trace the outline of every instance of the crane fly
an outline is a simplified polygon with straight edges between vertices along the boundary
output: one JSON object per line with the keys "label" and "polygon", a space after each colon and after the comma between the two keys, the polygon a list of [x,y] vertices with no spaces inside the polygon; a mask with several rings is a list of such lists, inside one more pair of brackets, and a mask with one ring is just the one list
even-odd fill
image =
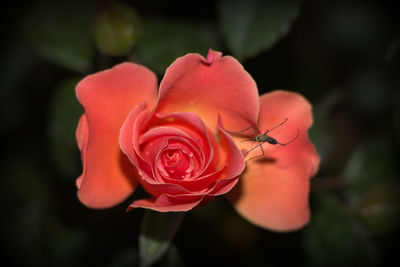
{"label": "crane fly", "polygon": [[268,133],[277,128],[281,126],[288,121],[288,118],[285,118],[284,121],[270,129],[266,130],[264,133],[258,134],[256,129],[253,125],[241,131],[237,132],[230,132],[233,133],[241,133],[246,131],[250,129],[253,129],[255,136],[252,138],[239,141],[242,142],[249,141],[258,142],[258,144],[247,151],[247,154],[259,147],[261,148],[262,154],[262,155],[251,157],[250,159],[246,160],[246,162],[257,157],[261,157],[264,156],[264,150],[262,146],[264,143],[268,143],[272,145],[276,145],[278,144],[282,146],[285,146],[289,144],[295,140],[299,135],[299,129],[297,129],[297,133],[296,136],[289,141],[285,143],[281,143],[274,138],[268,135]]}

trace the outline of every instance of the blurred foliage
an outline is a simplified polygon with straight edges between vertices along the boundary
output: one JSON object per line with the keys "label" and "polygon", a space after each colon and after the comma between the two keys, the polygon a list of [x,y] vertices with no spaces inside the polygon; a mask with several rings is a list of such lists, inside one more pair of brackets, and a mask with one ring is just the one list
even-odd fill
{"label": "blurred foliage", "polygon": [[313,216],[313,220],[306,228],[304,241],[306,250],[309,255],[311,266],[374,266],[376,263],[376,256],[371,243],[363,229],[359,227],[354,219],[336,197],[328,194],[318,196],[318,210]]}
{"label": "blurred foliage", "polygon": [[90,32],[90,26],[93,10],[92,1],[57,1],[45,0],[38,3],[27,17],[23,26],[25,34],[29,40],[42,56],[64,67],[80,72],[85,72],[90,69],[93,56],[93,50]]}
{"label": "blurred foliage", "polygon": [[[10,42],[0,51],[1,55],[1,59],[0,66],[2,70],[7,70],[0,73],[0,85],[2,96],[0,99],[0,116],[2,125],[1,132],[2,135],[13,129],[18,127],[18,125],[24,118],[24,110],[28,104],[29,100],[29,95],[26,88],[27,81],[31,78],[31,73],[34,66],[35,56],[27,50],[25,45],[15,42]],[[27,97],[20,97],[25,93]]]}
{"label": "blurred foliage", "polygon": [[289,31],[291,22],[298,13],[300,0],[275,1],[267,0],[236,0],[232,1],[228,0],[218,0],[218,12],[222,33],[226,40],[228,46],[232,51],[234,56],[241,60],[247,57],[254,56],[261,51],[269,48],[284,35]]}
{"label": "blurred foliage", "polygon": [[76,100],[75,93],[75,85],[79,82],[80,78],[71,78],[61,82],[54,95],[52,101],[49,125],[49,138],[51,151],[51,155],[55,165],[66,175],[71,176],[77,173],[80,169],[80,162],[76,160],[79,151],[76,145],[75,136],[75,132],[79,119],[83,112],[83,109]]}
{"label": "blurred foliage", "polygon": [[172,239],[179,228],[185,213],[181,212],[171,212],[163,213],[147,210],[143,219],[141,233],[139,237],[139,244],[140,266],[143,267],[150,267],[161,258],[170,247]]}
{"label": "blurred foliage", "polygon": [[399,170],[398,162],[396,158],[396,150],[392,142],[389,142],[389,138],[384,136],[378,136],[367,143],[359,145],[354,151],[349,159],[344,171],[344,176],[347,180],[347,184],[346,191],[354,197],[362,195],[368,188],[373,187],[378,184],[387,183],[395,183],[398,178]]}
{"label": "blurred foliage", "polygon": [[2,145],[0,209],[2,214],[1,262],[9,266],[140,266],[139,239],[143,209],[124,213],[131,200],[109,210],[91,210],[80,204],[76,197],[75,180],[81,173],[79,153],[75,141],[75,129],[82,110],[74,95],[74,87],[84,75],[105,69],[123,61],[133,61],[154,70],[160,79],[171,62],[187,53],[195,52],[205,56],[209,48],[237,57],[256,81],[261,94],[279,87],[301,93],[313,104],[314,122],[309,134],[322,158],[320,170],[311,183],[311,222],[302,230],[291,233],[274,233],[255,227],[239,216],[224,198],[218,198],[186,215],[176,236],[171,232],[161,245],[166,252],[154,266],[377,266],[400,265],[397,253],[400,219],[400,104],[400,26],[395,1],[360,0],[344,1],[323,1],[311,0],[278,2],[254,0],[186,2],[176,1],[40,1],[29,2],[24,8],[10,4],[3,11],[1,33],[5,38],[0,44],[0,66]]}
{"label": "blurred foliage", "polygon": [[143,21],[143,32],[141,37],[138,41],[137,48],[132,56],[134,61],[136,57],[140,62],[151,68],[159,74],[163,74],[168,66],[177,58],[188,53],[196,52],[205,55],[209,49],[220,50],[219,40],[213,24],[207,21],[189,21],[172,19],[154,18]]}
{"label": "blurred foliage", "polygon": [[397,144],[400,148],[400,105],[397,103],[400,103],[400,81],[398,81],[397,90],[396,94],[393,100],[393,105],[392,103],[394,110],[393,123],[395,131],[394,133],[397,143]]}
{"label": "blurred foliage", "polygon": [[139,24],[139,19],[134,9],[128,5],[117,1],[110,2],[100,2],[100,3],[96,11],[94,25],[94,35],[97,47],[102,54],[112,56],[122,56],[126,55],[131,51],[140,31]]}

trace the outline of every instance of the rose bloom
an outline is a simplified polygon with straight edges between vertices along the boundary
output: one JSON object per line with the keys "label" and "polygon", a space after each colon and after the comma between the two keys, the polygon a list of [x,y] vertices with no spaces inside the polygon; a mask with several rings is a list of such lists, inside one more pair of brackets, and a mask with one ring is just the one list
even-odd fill
{"label": "rose bloom", "polygon": [[[261,227],[277,231],[286,231],[301,228],[309,219],[309,208],[308,201],[310,177],[317,172],[319,157],[306,132],[312,124],[311,104],[299,94],[285,91],[275,91],[259,96],[256,83],[237,60],[230,56],[224,56],[219,52],[210,50],[206,59],[198,54],[188,54],[178,59],[167,69],[158,89],[156,74],[143,66],[132,63],[122,63],[110,69],[86,77],[76,86],[76,94],[85,111],[80,119],[76,134],[83,164],[83,174],[76,180],[79,201],[91,208],[109,208],[126,200],[140,184],[151,197],[133,201],[128,210],[139,207],[164,212],[173,212],[187,211],[204,204],[219,195],[225,194],[239,213],[251,222]],[[251,157],[246,153],[255,144],[240,141],[254,137],[254,131],[250,130],[239,134],[229,134],[252,126],[263,132],[282,122],[287,117],[287,122],[271,132],[271,136],[283,144],[299,132],[299,136],[287,146],[272,145],[267,143],[263,144],[264,156],[259,147],[248,154],[263,156],[245,162],[244,156]]]}

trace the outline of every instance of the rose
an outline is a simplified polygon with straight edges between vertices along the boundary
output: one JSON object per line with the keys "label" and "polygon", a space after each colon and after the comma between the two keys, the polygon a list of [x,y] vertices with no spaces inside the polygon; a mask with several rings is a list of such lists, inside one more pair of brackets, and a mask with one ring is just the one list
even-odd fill
{"label": "rose", "polygon": [[[314,148],[307,138],[307,130],[312,124],[311,107],[307,101],[298,94],[280,91],[265,94],[259,99],[256,84],[235,58],[210,50],[206,59],[197,54],[189,54],[176,60],[167,70],[161,83],[157,98],[157,83],[155,75],[143,66],[131,63],[123,63],[111,69],[87,76],[76,87],[77,96],[85,111],[80,120],[77,131],[77,139],[83,162],[83,174],[77,179],[78,195],[81,202],[91,208],[106,208],[119,204],[135,191],[139,184],[150,194],[149,198],[134,201],[128,208],[142,207],[162,211],[186,211],[209,201],[217,195],[226,194],[241,214],[257,225],[275,230],[289,230],[301,227],[308,219],[308,201],[309,179],[316,171],[319,160]],[[285,117],[290,119],[281,129],[275,129],[276,137],[284,139],[294,130],[301,132],[295,141],[286,147],[264,147],[266,161],[250,160],[244,173],[245,164],[242,152],[249,150],[248,144],[240,142],[244,137],[237,135],[232,137],[225,129],[236,131],[253,126],[263,130]]]}

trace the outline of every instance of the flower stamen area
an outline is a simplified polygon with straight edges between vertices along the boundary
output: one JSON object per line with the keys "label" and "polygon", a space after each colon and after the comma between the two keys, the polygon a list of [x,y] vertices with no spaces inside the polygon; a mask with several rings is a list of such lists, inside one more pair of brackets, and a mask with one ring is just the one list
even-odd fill
{"label": "flower stamen area", "polygon": [[196,168],[194,167],[199,163],[192,152],[186,147],[179,143],[175,143],[175,144],[168,146],[163,150],[160,153],[157,158],[156,163],[157,168],[162,177],[169,179],[178,180],[186,180],[190,179],[193,175]]}

